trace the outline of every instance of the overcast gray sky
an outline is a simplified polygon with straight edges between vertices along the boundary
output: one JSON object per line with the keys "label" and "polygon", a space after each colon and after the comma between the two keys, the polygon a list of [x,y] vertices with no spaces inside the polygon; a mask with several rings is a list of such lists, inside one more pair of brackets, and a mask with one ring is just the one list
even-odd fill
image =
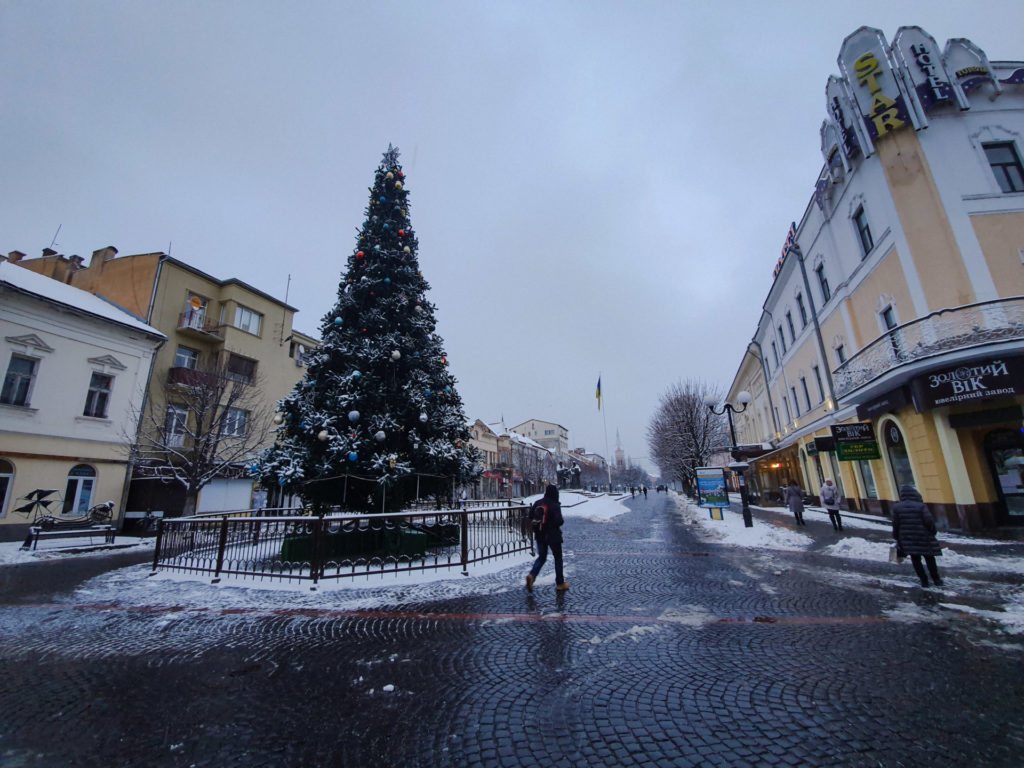
{"label": "overcast gray sky", "polygon": [[[821,165],[818,130],[825,113],[824,90],[844,37],[863,25],[879,27],[890,41],[900,25],[920,25],[942,45],[951,37],[969,37],[994,60],[1024,59],[1020,0],[803,2],[454,2],[174,2],[53,2],[0,0],[0,176],[0,248],[36,256],[56,238],[55,250],[85,256],[109,244],[124,254],[164,251],[221,279],[236,277],[282,299],[300,309],[295,326],[313,335],[334,302],[338,281],[359,227],[375,169],[389,141],[401,149],[422,268],[468,417],[514,424],[534,417],[567,426],[571,444],[599,453],[614,452],[617,429],[627,454],[642,462],[647,453],[645,430],[662,392],[674,381],[693,377],[724,388],[731,382],[759,315],[790,222],[801,218]],[[596,408],[595,386],[601,373],[605,411]]]}

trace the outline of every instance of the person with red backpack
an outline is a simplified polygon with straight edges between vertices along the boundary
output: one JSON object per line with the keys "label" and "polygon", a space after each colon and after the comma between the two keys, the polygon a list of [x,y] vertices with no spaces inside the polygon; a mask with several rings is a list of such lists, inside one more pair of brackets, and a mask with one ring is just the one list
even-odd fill
{"label": "person with red backpack", "polygon": [[564,521],[561,511],[558,488],[554,485],[547,485],[543,497],[534,502],[530,511],[531,528],[538,548],[538,556],[526,578],[526,587],[528,592],[532,592],[535,579],[546,561],[549,549],[554,559],[557,592],[569,590],[569,584],[564,580],[562,545],[563,540],[561,528]]}

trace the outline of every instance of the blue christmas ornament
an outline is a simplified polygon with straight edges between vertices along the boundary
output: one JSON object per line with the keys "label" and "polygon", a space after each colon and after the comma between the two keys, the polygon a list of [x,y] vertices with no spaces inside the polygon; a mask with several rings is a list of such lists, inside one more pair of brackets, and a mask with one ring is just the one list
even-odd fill
{"label": "blue christmas ornament", "polygon": [[445,392],[451,392],[452,390],[450,386],[445,386]]}
{"label": "blue christmas ornament", "polygon": [[348,457],[349,461],[354,462],[356,461],[358,457],[356,452],[353,451],[348,454]]}
{"label": "blue christmas ornament", "polygon": [[278,480],[278,484],[282,487],[285,483],[286,482],[284,477],[280,477]]}
{"label": "blue christmas ornament", "polygon": [[386,284],[390,284],[391,281],[390,278],[386,277],[384,280],[384,281]]}
{"label": "blue christmas ornament", "polygon": [[259,467],[257,464],[253,464],[250,469],[252,473],[258,473],[259,469]]}
{"label": "blue christmas ornament", "polygon": [[431,391],[430,389],[426,389],[424,392],[426,396],[430,396],[431,395]]}
{"label": "blue christmas ornament", "polygon": [[384,231],[385,230],[389,230],[390,228],[389,224],[385,223],[383,226]]}
{"label": "blue christmas ornament", "polygon": [[335,317],[333,323],[337,326],[338,326],[342,325],[343,321],[341,317]]}
{"label": "blue christmas ornament", "polygon": [[386,202],[386,197],[382,196],[379,198],[379,202],[382,203]]}
{"label": "blue christmas ornament", "polygon": [[376,251],[380,251],[381,249],[379,244],[374,246],[374,250]]}
{"label": "blue christmas ornament", "polygon": [[354,378],[360,378],[362,374],[358,371],[353,371],[351,375],[353,379]]}

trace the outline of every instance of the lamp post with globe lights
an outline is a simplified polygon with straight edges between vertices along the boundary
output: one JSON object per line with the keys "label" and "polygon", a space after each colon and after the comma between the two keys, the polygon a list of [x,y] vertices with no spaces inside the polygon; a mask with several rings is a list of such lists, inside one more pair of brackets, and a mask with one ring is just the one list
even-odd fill
{"label": "lamp post with globe lights", "polygon": [[738,461],[738,449],[732,415],[736,413],[743,413],[752,399],[750,392],[742,391],[737,394],[737,400],[742,407],[737,407],[730,403],[726,402],[721,405],[721,410],[716,410],[716,403],[714,398],[708,398],[705,402],[711,412],[717,415],[727,414],[732,444],[730,452],[734,460],[728,467],[737,474],[739,479],[741,502],[744,527],[753,527],[744,477],[744,473],[749,466],[747,462]]}

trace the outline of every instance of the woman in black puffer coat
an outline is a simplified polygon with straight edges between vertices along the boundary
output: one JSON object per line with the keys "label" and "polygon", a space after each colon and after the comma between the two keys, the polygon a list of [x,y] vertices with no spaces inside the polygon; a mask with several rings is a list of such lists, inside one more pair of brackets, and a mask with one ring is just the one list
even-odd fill
{"label": "woman in black puffer coat", "polygon": [[892,509],[892,524],[893,536],[896,540],[902,553],[909,556],[923,587],[929,587],[929,581],[921,561],[923,556],[928,570],[936,586],[942,586],[943,582],[938,573],[935,557],[941,555],[941,549],[936,538],[936,525],[920,494],[913,485],[905,485],[900,488],[900,500]]}

